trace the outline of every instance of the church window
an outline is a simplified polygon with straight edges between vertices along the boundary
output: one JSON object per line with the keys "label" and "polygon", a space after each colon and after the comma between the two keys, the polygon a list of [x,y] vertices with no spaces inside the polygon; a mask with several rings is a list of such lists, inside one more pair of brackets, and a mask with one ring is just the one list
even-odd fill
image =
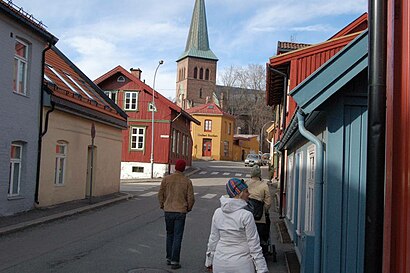
{"label": "church window", "polygon": [[209,80],[209,71],[210,73],[209,69],[206,69],[205,74],[205,80]]}
{"label": "church window", "polygon": [[199,98],[202,98],[202,88],[200,88],[199,93]]}
{"label": "church window", "polygon": [[203,79],[203,68],[200,68],[199,78],[202,79]]}
{"label": "church window", "polygon": [[198,68],[196,66],[194,69],[194,77],[196,80],[198,72]]}

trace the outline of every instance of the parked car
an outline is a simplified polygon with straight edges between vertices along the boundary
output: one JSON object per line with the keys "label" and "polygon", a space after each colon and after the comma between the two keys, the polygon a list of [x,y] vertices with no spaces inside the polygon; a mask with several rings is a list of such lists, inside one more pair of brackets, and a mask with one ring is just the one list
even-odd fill
{"label": "parked car", "polygon": [[246,168],[246,166],[260,165],[261,167],[262,163],[261,155],[255,154],[248,154],[247,157],[244,162]]}
{"label": "parked car", "polygon": [[262,156],[262,164],[264,165],[268,165],[270,161],[270,153],[264,153]]}

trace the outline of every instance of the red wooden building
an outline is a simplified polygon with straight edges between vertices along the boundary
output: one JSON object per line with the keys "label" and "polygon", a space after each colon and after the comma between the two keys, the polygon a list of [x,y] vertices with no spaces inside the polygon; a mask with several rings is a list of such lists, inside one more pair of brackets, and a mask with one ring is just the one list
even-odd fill
{"label": "red wooden building", "polygon": [[410,272],[410,159],[410,129],[409,125],[410,115],[410,12],[410,5],[408,0],[388,0],[387,19],[387,79],[386,136],[386,170],[384,230],[383,273],[405,273]]}
{"label": "red wooden building", "polygon": [[[125,179],[146,178],[151,176],[152,113],[151,109],[153,90],[150,86],[141,81],[141,69],[131,69],[130,73],[121,66],[117,66],[94,81],[104,92],[128,114],[128,129],[123,132],[123,138],[121,172],[121,178]],[[193,122],[199,125],[201,123],[159,93],[155,91],[154,124],[154,130],[153,177],[161,177],[173,169],[177,159],[183,159],[187,161],[187,165],[190,166],[192,161],[192,140],[190,132],[190,123]]]}

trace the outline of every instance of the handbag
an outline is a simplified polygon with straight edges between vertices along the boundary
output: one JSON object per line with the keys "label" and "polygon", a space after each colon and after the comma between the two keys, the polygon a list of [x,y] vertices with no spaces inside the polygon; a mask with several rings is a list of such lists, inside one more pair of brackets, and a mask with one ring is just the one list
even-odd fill
{"label": "handbag", "polygon": [[255,220],[259,220],[262,218],[264,207],[264,202],[254,199],[250,198],[248,201],[247,210],[248,210],[253,213],[254,218]]}

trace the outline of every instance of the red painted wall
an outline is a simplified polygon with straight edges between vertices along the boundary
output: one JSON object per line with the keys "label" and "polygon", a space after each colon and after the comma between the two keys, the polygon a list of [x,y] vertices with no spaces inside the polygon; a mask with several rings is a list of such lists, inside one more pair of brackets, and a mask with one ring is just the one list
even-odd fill
{"label": "red painted wall", "polygon": [[386,155],[386,190],[385,209],[383,273],[405,273],[410,272],[410,174],[410,83],[410,45],[409,41],[410,23],[410,8],[408,0],[389,0],[388,5],[388,23],[387,90]]}

